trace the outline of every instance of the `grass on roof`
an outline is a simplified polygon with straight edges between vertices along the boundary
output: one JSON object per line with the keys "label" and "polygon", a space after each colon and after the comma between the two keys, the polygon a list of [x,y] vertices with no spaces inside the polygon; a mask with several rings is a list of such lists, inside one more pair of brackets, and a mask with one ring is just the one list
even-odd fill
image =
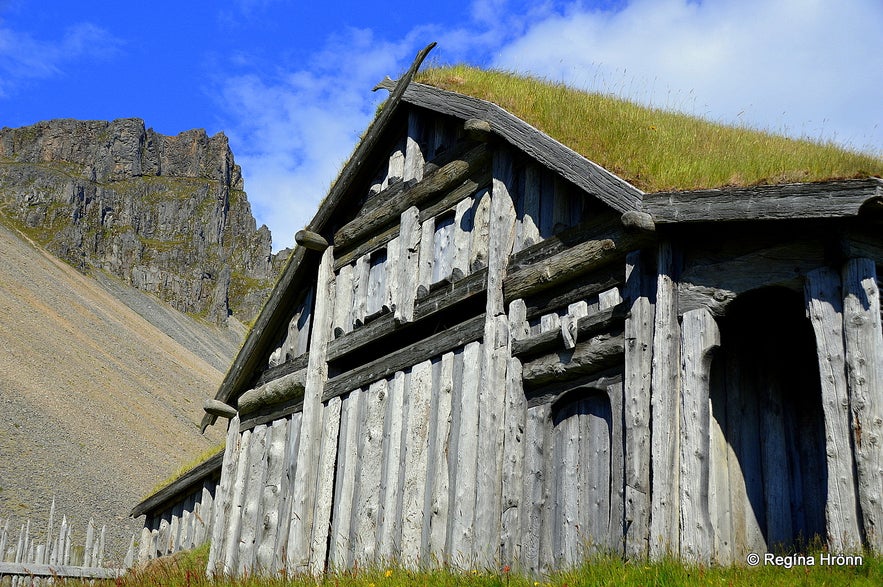
{"label": "grass on roof", "polygon": [[827,141],[790,138],[745,127],[726,125],[671,111],[647,107],[606,95],[589,93],[533,77],[458,65],[426,69],[417,75],[415,81],[493,102],[584,156],[646,192],[849,179],[883,175],[883,159],[869,154],[851,151]]}

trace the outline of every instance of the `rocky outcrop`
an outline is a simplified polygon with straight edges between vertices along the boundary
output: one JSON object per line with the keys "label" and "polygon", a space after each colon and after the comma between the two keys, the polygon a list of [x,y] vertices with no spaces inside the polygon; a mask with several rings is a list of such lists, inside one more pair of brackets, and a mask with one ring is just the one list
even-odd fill
{"label": "rocky outcrop", "polygon": [[155,295],[179,310],[221,324],[231,315],[246,323],[256,315],[276,276],[268,227],[257,228],[243,186],[241,172],[222,133],[210,137],[202,130],[191,130],[169,137],[146,128],[141,119],[121,119],[110,122],[61,119],[43,122],[28,127],[0,129],[0,210],[29,236],[82,271],[102,271],[115,275],[138,289]]}

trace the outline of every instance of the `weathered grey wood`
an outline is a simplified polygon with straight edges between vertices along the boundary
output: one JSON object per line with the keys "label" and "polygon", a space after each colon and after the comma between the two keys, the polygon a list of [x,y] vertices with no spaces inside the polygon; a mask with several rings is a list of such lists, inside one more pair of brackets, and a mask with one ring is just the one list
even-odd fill
{"label": "weathered grey wood", "polygon": [[623,323],[626,313],[626,305],[619,305],[594,313],[578,317],[573,328],[568,327],[568,331],[573,338],[574,346],[569,349],[564,339],[563,329],[549,329],[543,332],[512,341],[512,354],[526,360],[531,357],[563,349],[572,350],[578,340],[584,340],[592,335],[620,328]]}
{"label": "weathered grey wood", "polygon": [[680,556],[686,560],[698,562],[710,562],[713,549],[713,541],[708,493],[710,480],[709,461],[710,415],[709,411],[710,377],[712,352],[720,346],[720,333],[714,318],[707,310],[697,309],[684,314],[681,333],[682,356],[683,364],[682,381],[680,441],[680,539]]}
{"label": "weathered grey wood", "polygon": [[353,327],[359,327],[364,323],[367,312],[368,283],[370,272],[370,254],[365,254],[356,261],[353,272]]}
{"label": "weathered grey wood", "polygon": [[529,336],[529,326],[526,315],[526,305],[523,299],[515,299],[509,305],[509,327],[512,347],[512,355],[516,354],[514,348],[515,342],[525,339]]}
{"label": "weathered grey wood", "polygon": [[523,502],[525,445],[524,434],[526,423],[526,401],[522,385],[521,362],[518,358],[510,358],[506,369],[504,426],[503,433],[503,450],[501,455],[503,462],[502,478],[501,521],[501,563],[513,567],[521,561],[521,549],[522,537],[520,533],[522,526],[521,518],[526,514],[527,504]]}
{"label": "weathered grey wood", "polygon": [[311,540],[311,573],[316,576],[325,570],[328,557],[328,548],[334,493],[334,479],[335,465],[341,421],[341,398],[337,397],[328,401],[323,410],[323,418],[321,444],[319,454],[319,475],[316,494],[315,514]]}
{"label": "weathered grey wood", "polygon": [[479,422],[479,388],[481,367],[482,345],[478,342],[471,342],[465,345],[463,353],[463,372],[461,381],[459,415],[458,450],[456,456],[456,483],[451,522],[451,545],[449,553],[452,564],[461,569],[472,568],[474,561],[475,533],[476,484],[478,464]]}
{"label": "weathered grey wood", "polygon": [[554,534],[553,552],[557,561],[567,566],[574,566],[580,553],[579,516],[579,500],[581,489],[579,482],[581,477],[580,470],[586,464],[580,462],[579,448],[580,436],[579,417],[571,411],[563,413],[561,422],[556,424],[554,432],[554,454],[553,458],[556,468],[556,492],[554,500],[557,522]]}
{"label": "weathered grey wood", "polygon": [[404,170],[405,155],[401,143],[390,153],[388,164],[388,169],[387,174],[381,184],[381,190],[385,190],[390,186],[402,182]]}
{"label": "weathered grey wood", "polygon": [[304,397],[301,431],[297,458],[298,466],[293,485],[293,495],[286,560],[291,571],[310,569],[311,552],[311,536],[318,471],[316,467],[321,436],[322,410],[322,393],[327,377],[326,347],[330,332],[333,308],[333,269],[334,247],[329,247],[323,254],[316,282],[316,299],[306,383]]}
{"label": "weathered grey wood", "polygon": [[421,143],[423,122],[424,118],[421,114],[412,109],[408,114],[408,126],[405,153],[404,161],[403,178],[405,182],[412,180],[420,181],[423,177],[424,169],[424,156]]}
{"label": "weathered grey wood", "polygon": [[381,310],[386,301],[387,289],[387,263],[388,257],[385,251],[378,251],[371,255],[368,273],[366,296],[366,315],[371,315]]}
{"label": "weathered grey wood", "polygon": [[506,299],[510,300],[535,294],[604,266],[624,259],[626,253],[641,246],[646,240],[640,235],[624,234],[618,239],[603,238],[584,241],[515,270],[506,277],[504,284]]}
{"label": "weathered grey wood", "polygon": [[329,551],[328,556],[329,564],[334,568],[348,568],[352,565],[355,551],[353,543],[353,516],[354,500],[359,474],[359,439],[361,435],[362,400],[364,393],[361,389],[355,389],[346,397],[342,399],[341,412],[340,440],[338,446],[336,475]]}
{"label": "weathered grey wood", "polygon": [[[547,167],[556,171],[585,192],[591,193],[620,212],[640,207],[641,192],[614,175],[581,156],[492,103],[417,83],[410,83],[402,98],[410,103],[435,110],[467,120],[473,118],[487,120],[498,135],[517,148]],[[388,82],[385,87],[392,88]]]}
{"label": "weathered grey wood", "polygon": [[229,419],[237,415],[237,411],[235,407],[211,398],[204,401],[203,408],[205,412],[212,415]]}
{"label": "weathered grey wood", "polygon": [[414,304],[418,285],[421,227],[419,220],[419,208],[411,207],[401,212],[401,226],[397,286],[398,298],[395,302],[395,309],[394,316],[397,323],[406,323],[413,321]]}
{"label": "weathered grey wood", "polygon": [[421,556],[422,528],[428,521],[425,517],[424,502],[427,489],[427,470],[431,393],[431,362],[427,360],[417,364],[412,368],[406,394],[407,410],[407,427],[404,433],[404,466],[401,541],[401,554],[403,563],[421,565],[427,563]]}
{"label": "weathered grey wood", "polygon": [[529,247],[539,242],[542,238],[540,234],[541,170],[535,165],[527,165],[524,170],[522,191],[523,195],[523,213],[519,227],[518,239],[514,248],[516,252]]}
{"label": "weathered grey wood", "polygon": [[420,205],[431,198],[436,197],[457,186],[486,164],[487,156],[487,147],[483,144],[479,144],[464,153],[458,158],[427,174],[422,181],[412,185],[404,184],[401,191],[393,195],[383,204],[358,217],[338,230],[334,237],[335,246],[341,249],[355,244],[369,235],[383,229],[390,223],[390,219],[397,217],[410,207]]}
{"label": "weathered grey wood", "polygon": [[649,194],[644,197],[644,208],[653,218],[656,224],[734,220],[750,220],[831,218],[857,216],[863,204],[877,196],[882,182],[876,177],[864,180],[849,180],[798,184],[738,187],[687,192],[670,192]]}
{"label": "weathered grey wood", "polygon": [[827,466],[827,480],[826,523],[829,551],[839,553],[854,552],[861,547],[861,534],[859,526],[854,469],[852,455],[849,397],[846,372],[843,326],[843,310],[841,280],[839,273],[829,268],[822,268],[808,273],[805,288],[807,312],[814,329],[819,367],[825,430],[825,439]]}
{"label": "weathered grey wood", "polygon": [[238,400],[239,414],[246,415],[259,409],[294,399],[302,398],[306,384],[307,370],[302,369],[273,380],[243,394]]}
{"label": "weathered grey wood", "polygon": [[480,140],[485,141],[489,140],[492,132],[492,127],[489,121],[475,118],[469,119],[464,122],[464,130],[469,137],[475,140]]}
{"label": "weathered grey wood", "polygon": [[578,321],[589,314],[588,304],[584,299],[569,305],[567,313],[561,317],[560,324],[560,328],[561,336],[565,349],[573,349],[576,345],[578,333]]}
{"label": "weathered grey wood", "polygon": [[655,232],[655,224],[651,215],[646,212],[635,210],[628,210],[622,214],[621,221],[624,227],[629,230],[652,232]]}
{"label": "weathered grey wood", "polygon": [[489,191],[485,189],[478,192],[474,197],[473,210],[473,225],[469,256],[469,266],[472,271],[476,271],[481,268],[486,267],[488,262],[489,240],[489,232],[490,210],[491,200]]}
{"label": "weathered grey wood", "polygon": [[617,287],[599,293],[599,309],[602,310],[613,307],[622,302],[622,298]]}
{"label": "weathered grey wood", "polygon": [[544,404],[526,410],[526,419],[524,435],[524,457],[522,510],[521,515],[521,555],[520,560],[522,571],[532,575],[538,574],[540,567],[540,548],[543,514],[546,505],[544,491],[545,461],[550,459],[544,442],[546,430],[549,426],[549,416],[550,404]]}
{"label": "weathered grey wood", "polygon": [[398,266],[400,254],[399,237],[396,237],[388,242],[385,272],[385,279],[386,285],[382,305],[384,310],[388,312],[394,312],[399,298],[398,287],[399,289],[399,276]]}
{"label": "weathered grey wood", "polygon": [[477,316],[375,360],[364,364],[350,371],[331,378],[326,385],[324,396],[325,400],[354,388],[391,375],[397,371],[448,351],[480,338],[484,330],[484,316]]}
{"label": "weathered grey wood", "polygon": [[255,565],[256,544],[259,539],[258,530],[259,520],[262,514],[262,507],[263,487],[266,480],[267,466],[267,425],[259,425],[253,429],[247,455],[248,462],[241,515],[241,528],[239,540],[238,567],[238,575],[253,574],[255,570]]}
{"label": "weathered grey wood", "polygon": [[[624,554],[625,518],[625,435],[624,382],[621,377],[611,377],[609,382],[598,388],[606,391],[606,398],[596,397],[605,400],[597,404],[598,414],[603,414],[604,424],[597,429],[599,439],[606,433],[607,448],[609,456],[609,468],[606,479],[609,484],[607,496],[609,503],[609,514],[606,519],[607,527],[607,541],[605,545],[599,540],[602,550]],[[599,497],[599,504],[606,494],[600,490],[605,480],[602,470],[600,475],[590,475],[590,479],[595,479],[599,489],[595,492]],[[603,505],[597,505],[596,519],[601,521],[598,532],[603,531]],[[604,454],[598,450],[597,455]]]}
{"label": "weathered grey wood", "polygon": [[680,543],[678,505],[679,471],[678,464],[680,425],[679,403],[680,391],[680,329],[677,320],[678,303],[675,282],[678,272],[676,255],[670,242],[664,241],[659,243],[658,256],[658,272],[654,326],[651,386],[651,435],[652,439],[651,456],[652,465],[650,534],[649,538],[650,556],[655,559],[676,554]]}
{"label": "weathered grey wood", "polygon": [[435,257],[434,243],[435,227],[436,218],[431,217],[421,222],[420,250],[418,266],[417,286],[427,292],[432,282],[434,261]]}
{"label": "weathered grey wood", "polygon": [[399,370],[390,380],[388,387],[387,412],[384,423],[383,464],[380,493],[382,509],[378,534],[378,553],[380,561],[389,561],[398,556],[400,542],[401,522],[400,510],[402,481],[400,473],[403,435],[405,424],[404,415],[405,373]]}
{"label": "weathered grey wood", "polygon": [[428,535],[427,554],[429,560],[444,564],[447,559],[445,548],[447,540],[449,512],[449,460],[454,456],[449,453],[451,428],[454,357],[454,352],[447,352],[433,365],[432,398],[432,424],[430,434],[430,461],[428,469],[427,507],[429,524],[425,530]]}
{"label": "weathered grey wood", "polygon": [[273,422],[268,431],[266,455],[266,469],[263,486],[259,491],[261,495],[261,515],[258,522],[258,532],[256,540],[255,559],[255,568],[260,573],[271,573],[277,571],[276,550],[279,529],[280,511],[282,503],[282,482],[286,467],[285,454],[289,423],[289,419],[280,419]]}
{"label": "weathered grey wood", "polygon": [[353,323],[353,265],[348,264],[341,267],[336,277],[335,284],[335,300],[333,326],[336,333],[344,334],[352,331]]}
{"label": "weathered grey wood", "polygon": [[781,388],[781,382],[775,380],[762,386],[760,393],[761,406],[759,410],[760,420],[760,444],[763,467],[763,493],[766,516],[766,536],[768,544],[775,547],[790,547],[794,534],[791,506],[792,473],[791,468],[781,466],[788,461],[788,448],[786,444],[786,434],[787,426],[784,420],[783,392]]}
{"label": "weathered grey wood", "polygon": [[245,498],[245,490],[249,466],[249,452],[252,429],[241,432],[238,449],[239,454],[236,465],[236,471],[231,490],[231,505],[227,519],[224,547],[223,558],[219,561],[222,565],[223,572],[233,574],[238,568],[238,560],[242,519],[242,511]]}
{"label": "weathered grey wood", "polygon": [[381,474],[383,469],[382,450],[384,416],[386,411],[388,385],[385,378],[371,384],[363,398],[364,408],[364,420],[361,426],[359,444],[360,475],[357,501],[353,510],[354,564],[363,568],[377,562],[377,537],[379,521]]}
{"label": "weathered grey wood", "polygon": [[455,214],[451,213],[436,218],[435,225],[435,231],[433,237],[433,255],[431,273],[432,277],[430,283],[433,284],[449,277],[453,268],[454,256],[454,228]]}
{"label": "weathered grey wood", "polygon": [[624,416],[625,510],[624,514],[625,552],[627,556],[646,557],[649,553],[650,525],[650,498],[651,446],[650,427],[651,417],[650,404],[653,343],[654,305],[652,301],[652,284],[646,272],[642,253],[636,251],[627,255],[625,285],[623,291],[625,302],[630,309],[625,321],[625,372],[623,406]]}
{"label": "weathered grey wood", "polygon": [[469,274],[471,270],[470,263],[470,248],[474,219],[474,199],[470,196],[463,199],[456,205],[453,229],[453,247],[452,270],[458,270],[465,275]]}
{"label": "weathered grey wood", "polygon": [[313,231],[306,229],[301,229],[295,235],[295,242],[299,245],[307,249],[320,252],[323,252],[329,245],[328,241],[321,235]]}
{"label": "weathered grey wood", "polygon": [[570,376],[594,373],[608,368],[622,360],[624,351],[624,337],[622,331],[609,334],[599,334],[583,342],[579,342],[573,350],[563,350],[551,355],[547,355],[527,362],[523,366],[523,378],[533,386],[537,386],[552,382],[566,374]]}
{"label": "weathered grey wood", "polygon": [[843,269],[843,321],[850,403],[852,415],[853,439],[858,486],[858,497],[867,544],[878,552],[883,551],[883,332],[881,328],[881,304],[875,262],[866,258],[848,260]]}

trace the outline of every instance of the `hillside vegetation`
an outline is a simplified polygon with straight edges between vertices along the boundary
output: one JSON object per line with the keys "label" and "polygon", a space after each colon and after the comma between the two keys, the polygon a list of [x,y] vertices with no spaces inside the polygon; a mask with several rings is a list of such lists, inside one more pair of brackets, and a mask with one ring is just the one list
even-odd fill
{"label": "hillside vegetation", "polygon": [[[171,473],[180,462],[188,460],[222,441],[222,432],[214,429],[202,436],[198,429],[202,400],[213,395],[223,376],[218,364],[228,365],[236,348],[219,344],[225,329],[196,322],[153,299],[152,305],[143,304],[144,295],[117,281],[111,290],[77,271],[4,224],[0,214],[0,516],[18,524],[30,519],[35,532],[44,530],[54,496],[60,513],[69,516],[76,542],[81,543],[89,517],[108,526],[109,560],[120,560],[132,534],[141,528],[128,517],[129,511],[157,481]],[[177,331],[180,343],[159,327]],[[138,312],[151,313],[159,328]],[[128,290],[125,299],[134,309],[117,297]]]}
{"label": "hillside vegetation", "polygon": [[793,139],[744,127],[723,125],[695,117],[656,108],[650,108],[609,96],[585,92],[537,78],[459,65],[425,70],[416,76],[419,82],[493,102],[594,162],[646,192],[685,190],[731,186],[821,181],[883,175],[883,158],[844,149],[830,142]]}

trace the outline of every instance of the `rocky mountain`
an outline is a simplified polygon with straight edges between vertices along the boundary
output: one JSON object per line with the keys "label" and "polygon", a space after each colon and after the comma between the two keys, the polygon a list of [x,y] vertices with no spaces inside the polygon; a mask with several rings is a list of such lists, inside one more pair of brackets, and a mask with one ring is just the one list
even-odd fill
{"label": "rocky mountain", "polygon": [[32,239],[83,272],[103,272],[171,304],[177,310],[219,324],[232,317],[246,323],[253,319],[270,289],[280,262],[271,253],[271,234],[265,225],[257,228],[243,186],[241,172],[222,133],[210,137],[202,130],[192,130],[170,137],[146,128],[141,119],[121,119],[110,122],[58,119],[19,128],[0,128],[0,211]]}

